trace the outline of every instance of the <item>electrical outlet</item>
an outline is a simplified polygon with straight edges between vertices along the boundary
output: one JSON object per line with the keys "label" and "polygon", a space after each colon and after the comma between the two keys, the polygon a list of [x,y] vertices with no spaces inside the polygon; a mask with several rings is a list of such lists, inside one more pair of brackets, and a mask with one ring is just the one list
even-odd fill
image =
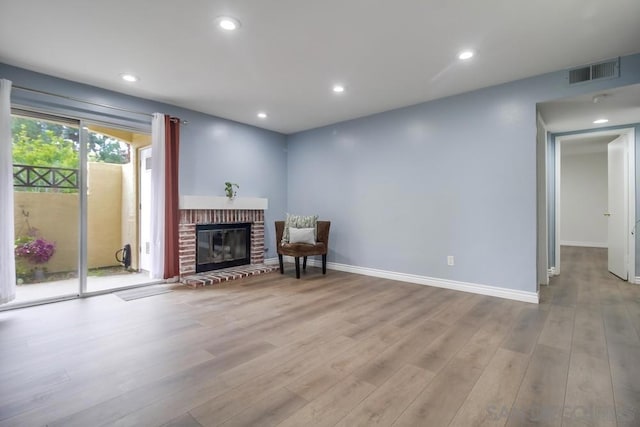
{"label": "electrical outlet", "polygon": [[447,256],[447,262],[448,266],[454,266],[454,256],[450,255],[451,256]]}

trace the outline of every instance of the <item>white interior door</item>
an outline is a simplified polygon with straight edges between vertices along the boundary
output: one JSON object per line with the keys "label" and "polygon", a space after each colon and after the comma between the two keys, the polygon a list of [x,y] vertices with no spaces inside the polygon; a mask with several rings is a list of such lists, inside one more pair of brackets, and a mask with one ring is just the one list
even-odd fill
{"label": "white interior door", "polygon": [[140,269],[150,272],[151,266],[150,252],[151,246],[150,211],[151,181],[151,147],[141,148],[139,153],[140,163],[140,169],[139,173],[140,181],[140,204],[139,208],[140,244]]}
{"label": "white interior door", "polygon": [[629,279],[627,267],[628,263],[628,238],[627,234],[628,212],[628,168],[626,135],[622,135],[608,144],[608,212],[604,214],[608,216],[608,271],[625,280]]}

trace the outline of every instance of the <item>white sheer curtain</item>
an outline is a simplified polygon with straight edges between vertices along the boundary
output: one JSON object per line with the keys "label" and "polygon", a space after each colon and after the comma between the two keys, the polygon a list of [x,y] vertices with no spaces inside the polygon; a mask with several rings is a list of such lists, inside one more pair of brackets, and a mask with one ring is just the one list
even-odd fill
{"label": "white sheer curtain", "polygon": [[0,79],[0,237],[0,304],[7,303],[15,299],[16,280],[15,269],[14,242],[14,214],[13,209],[14,205],[13,182],[12,149],[10,95],[12,82],[5,79]]}
{"label": "white sheer curtain", "polygon": [[150,253],[151,261],[151,278],[158,279],[163,279],[164,275],[164,254],[165,250],[164,245],[165,240],[164,236],[165,214],[165,160],[165,118],[163,114],[158,113],[154,113],[152,123],[152,142],[151,163],[152,167],[151,174],[151,217],[150,221],[151,227],[151,241],[152,245]]}

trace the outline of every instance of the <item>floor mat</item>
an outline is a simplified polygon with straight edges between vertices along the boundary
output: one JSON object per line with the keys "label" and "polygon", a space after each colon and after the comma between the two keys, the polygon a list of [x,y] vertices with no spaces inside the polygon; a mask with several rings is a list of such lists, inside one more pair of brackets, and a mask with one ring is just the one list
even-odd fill
{"label": "floor mat", "polygon": [[117,292],[113,293],[125,301],[129,301],[161,294],[172,292],[172,289],[167,285],[154,285]]}

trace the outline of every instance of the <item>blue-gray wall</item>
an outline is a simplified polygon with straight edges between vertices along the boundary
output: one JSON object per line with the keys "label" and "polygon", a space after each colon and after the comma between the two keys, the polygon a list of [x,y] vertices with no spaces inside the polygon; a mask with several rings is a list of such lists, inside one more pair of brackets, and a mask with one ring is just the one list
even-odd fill
{"label": "blue-gray wall", "polygon": [[[568,87],[565,71],[556,72],[291,135],[288,139],[288,206],[290,213],[317,214],[332,221],[329,261],[345,264],[532,292],[536,290],[536,103],[632,84],[640,82],[640,54],[621,58],[621,77],[616,79]],[[447,267],[447,255],[455,255],[455,266]]]}
{"label": "blue-gray wall", "polygon": [[[239,196],[269,198],[269,208],[265,214],[266,247],[270,248],[267,257],[275,256],[275,233],[271,225],[275,220],[283,218],[286,211],[287,160],[286,155],[286,139],[284,135],[170,105],[121,94],[74,82],[53,77],[0,63],[0,77],[10,80],[16,85],[137,111],[150,113],[157,112],[173,115],[189,122],[181,127],[179,188],[182,195],[199,195],[224,196],[224,181],[236,182],[240,185]],[[15,89],[12,93],[12,103],[55,113],[68,114],[81,118],[106,121],[114,125],[126,126],[149,132],[151,120],[148,116],[101,108],[58,98],[35,95]]]}
{"label": "blue-gray wall", "polygon": [[[241,184],[240,195],[269,198],[270,206],[266,217],[267,245],[272,249],[267,256],[274,256],[273,220],[284,218],[284,212],[317,213],[332,221],[330,261],[352,265],[527,291],[536,292],[536,103],[593,92],[640,82],[640,54],[621,58],[621,76],[617,79],[568,87],[565,72],[552,73],[287,136],[180,108],[121,94],[0,64],[0,77],[12,80],[15,84],[150,113],[158,110],[190,121],[181,131],[180,194],[222,195],[222,182],[230,180]],[[109,123],[149,128],[149,118],[70,103],[63,108],[90,119],[97,113],[107,113]],[[15,91],[14,101],[55,111],[58,106],[47,104],[48,100]],[[446,255],[455,255],[455,267],[446,266]]]}

